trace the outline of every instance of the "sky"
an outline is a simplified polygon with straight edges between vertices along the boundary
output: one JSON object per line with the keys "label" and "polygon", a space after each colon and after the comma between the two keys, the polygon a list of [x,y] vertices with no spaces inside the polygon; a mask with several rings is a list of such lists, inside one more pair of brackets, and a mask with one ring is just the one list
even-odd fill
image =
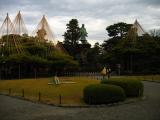
{"label": "sky", "polygon": [[120,22],[125,22],[131,24],[137,19],[145,31],[147,32],[152,29],[160,29],[160,0],[0,0],[0,25],[2,24],[6,16],[7,11],[12,21],[18,12],[20,10],[29,33],[30,34],[35,30],[43,15],[45,15],[52,30],[55,36],[55,40],[63,41],[63,35],[66,30],[66,24],[72,19],[78,19],[80,28],[82,24],[85,24],[88,34],[87,40],[92,44],[96,42],[102,43],[104,40],[108,39],[107,31],[105,30],[107,26]]}

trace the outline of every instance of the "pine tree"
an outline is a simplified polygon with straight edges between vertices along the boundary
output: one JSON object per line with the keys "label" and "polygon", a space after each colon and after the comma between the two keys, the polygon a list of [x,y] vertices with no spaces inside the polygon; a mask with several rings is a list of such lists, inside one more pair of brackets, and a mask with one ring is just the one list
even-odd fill
{"label": "pine tree", "polygon": [[80,29],[78,24],[78,20],[76,19],[72,19],[72,21],[71,19],[67,25],[66,25],[67,27],[67,31],[65,32],[63,36],[64,36],[64,44],[69,45],[75,46],[76,45],[79,43],[80,35]]}

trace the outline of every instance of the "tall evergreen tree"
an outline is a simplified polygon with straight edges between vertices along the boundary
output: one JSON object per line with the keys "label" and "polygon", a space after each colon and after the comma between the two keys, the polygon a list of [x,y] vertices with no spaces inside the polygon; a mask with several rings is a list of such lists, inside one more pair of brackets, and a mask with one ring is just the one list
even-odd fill
{"label": "tall evergreen tree", "polygon": [[79,26],[78,21],[77,19],[73,19],[71,20],[70,20],[68,24],[65,26],[67,26],[67,30],[64,34],[63,37],[64,35],[64,44],[69,45],[75,46],[76,45],[79,43],[80,35],[80,30]]}

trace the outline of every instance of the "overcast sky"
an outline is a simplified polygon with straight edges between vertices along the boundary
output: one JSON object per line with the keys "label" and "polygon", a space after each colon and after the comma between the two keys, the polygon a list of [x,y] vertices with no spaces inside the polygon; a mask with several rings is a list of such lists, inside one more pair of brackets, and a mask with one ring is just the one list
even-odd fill
{"label": "overcast sky", "polygon": [[66,25],[72,18],[76,18],[79,22],[79,27],[81,24],[85,24],[88,34],[88,39],[90,43],[100,42],[101,43],[108,38],[105,28],[110,25],[119,22],[134,23],[135,19],[137,19],[143,28],[147,31],[151,29],[160,29],[160,0],[0,0],[0,24],[2,24],[7,12],[8,12],[11,19],[13,20],[19,10],[20,10],[22,14],[27,28],[30,34],[35,29],[43,14],[45,14],[53,32],[57,40],[63,41],[63,34],[66,29]]}

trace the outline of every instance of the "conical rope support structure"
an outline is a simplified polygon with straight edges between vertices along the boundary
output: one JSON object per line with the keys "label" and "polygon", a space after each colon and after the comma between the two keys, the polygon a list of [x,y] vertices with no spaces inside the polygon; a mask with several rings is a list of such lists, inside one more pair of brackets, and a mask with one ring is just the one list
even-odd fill
{"label": "conical rope support structure", "polygon": [[54,38],[55,38],[53,33],[52,32],[50,27],[48,23],[46,17],[45,19],[45,15],[44,14],[41,20],[34,31],[33,31],[32,35],[35,36],[37,36],[39,38],[39,42],[45,42],[43,41],[47,42],[51,42],[55,44],[56,44],[56,42]]}
{"label": "conical rope support structure", "polygon": [[[20,42],[20,34],[18,33],[16,33],[16,29],[14,29],[18,26],[14,26],[17,24],[13,24],[10,19],[8,13],[7,14],[7,15],[0,29],[0,38],[1,36],[0,41],[0,56],[7,56],[15,54],[20,54],[24,53],[24,50]],[[18,18],[21,19],[22,19],[22,17]],[[17,13],[20,14],[20,13],[21,12]],[[20,21],[22,20],[17,20]]]}

